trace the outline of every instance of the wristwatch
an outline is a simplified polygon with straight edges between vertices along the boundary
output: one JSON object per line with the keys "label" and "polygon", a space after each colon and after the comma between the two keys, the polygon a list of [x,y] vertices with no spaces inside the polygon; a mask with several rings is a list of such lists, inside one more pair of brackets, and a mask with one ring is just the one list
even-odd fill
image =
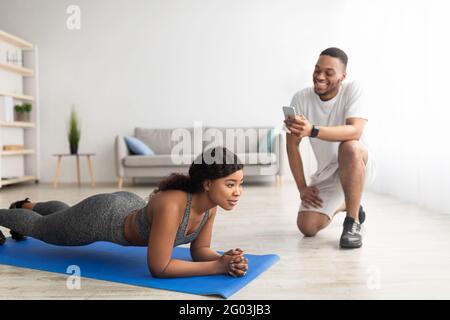
{"label": "wristwatch", "polygon": [[310,137],[317,137],[317,136],[319,132],[319,128],[317,128],[313,125],[311,132]]}

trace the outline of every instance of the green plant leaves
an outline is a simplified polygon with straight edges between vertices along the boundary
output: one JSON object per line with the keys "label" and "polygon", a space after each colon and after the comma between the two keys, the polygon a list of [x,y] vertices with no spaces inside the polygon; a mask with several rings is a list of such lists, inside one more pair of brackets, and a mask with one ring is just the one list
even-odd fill
{"label": "green plant leaves", "polygon": [[14,110],[19,113],[26,112],[31,112],[32,108],[32,105],[29,103],[24,103],[21,105],[16,105],[14,106]]}
{"label": "green plant leaves", "polygon": [[68,137],[70,145],[78,145],[80,138],[81,134],[79,125],[79,121],[78,116],[75,110],[73,108],[70,115],[69,124],[69,126]]}

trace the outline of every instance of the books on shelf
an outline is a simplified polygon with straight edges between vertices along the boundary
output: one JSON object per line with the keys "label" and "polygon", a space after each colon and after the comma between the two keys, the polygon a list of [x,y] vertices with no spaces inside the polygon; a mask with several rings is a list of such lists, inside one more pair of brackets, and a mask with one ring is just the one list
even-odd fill
{"label": "books on shelf", "polygon": [[14,120],[14,101],[12,97],[10,96],[3,96],[3,120],[6,122],[13,122]]}
{"label": "books on shelf", "polygon": [[3,151],[12,151],[23,150],[25,149],[23,145],[3,145]]}
{"label": "books on shelf", "polygon": [[[38,118],[39,103],[37,99],[38,79],[37,69],[38,61],[38,48],[26,41],[4,31],[0,29],[0,170],[0,189],[4,186],[35,180],[37,182],[39,178],[39,137]],[[22,105],[26,103],[32,104],[31,116],[32,122],[19,118],[14,105]]]}

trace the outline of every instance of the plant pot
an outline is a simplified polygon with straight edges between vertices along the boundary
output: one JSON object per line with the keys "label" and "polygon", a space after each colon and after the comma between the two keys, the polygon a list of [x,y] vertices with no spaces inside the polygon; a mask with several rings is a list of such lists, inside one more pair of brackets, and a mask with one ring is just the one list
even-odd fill
{"label": "plant pot", "polygon": [[30,113],[28,112],[15,112],[14,121],[21,122],[30,122]]}
{"label": "plant pot", "polygon": [[78,145],[70,145],[70,153],[73,154],[77,154],[78,150]]}

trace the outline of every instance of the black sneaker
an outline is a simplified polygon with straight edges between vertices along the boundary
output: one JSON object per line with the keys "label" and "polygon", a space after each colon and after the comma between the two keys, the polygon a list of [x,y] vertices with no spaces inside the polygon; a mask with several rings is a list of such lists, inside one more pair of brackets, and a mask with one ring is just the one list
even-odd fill
{"label": "black sneaker", "polygon": [[[15,202],[10,205],[9,209],[23,208],[22,207],[22,205],[25,203],[30,203],[29,198],[26,198],[26,199],[18,201]],[[26,239],[27,237],[15,231],[11,230],[10,232],[12,239],[16,240],[17,241],[22,241]]]}
{"label": "black sneaker", "polygon": [[363,205],[360,205],[359,210],[358,217],[360,225],[361,224],[363,224],[366,218],[366,214],[362,206]]}
{"label": "black sneaker", "polygon": [[362,246],[362,237],[360,233],[361,227],[360,223],[356,222],[353,218],[349,217],[346,217],[344,221],[343,227],[343,231],[340,240],[340,247],[343,248],[358,248]]}
{"label": "black sneaker", "polygon": [[366,218],[366,214],[361,204],[359,208],[359,213],[358,217],[360,225],[361,224],[363,224]]}

